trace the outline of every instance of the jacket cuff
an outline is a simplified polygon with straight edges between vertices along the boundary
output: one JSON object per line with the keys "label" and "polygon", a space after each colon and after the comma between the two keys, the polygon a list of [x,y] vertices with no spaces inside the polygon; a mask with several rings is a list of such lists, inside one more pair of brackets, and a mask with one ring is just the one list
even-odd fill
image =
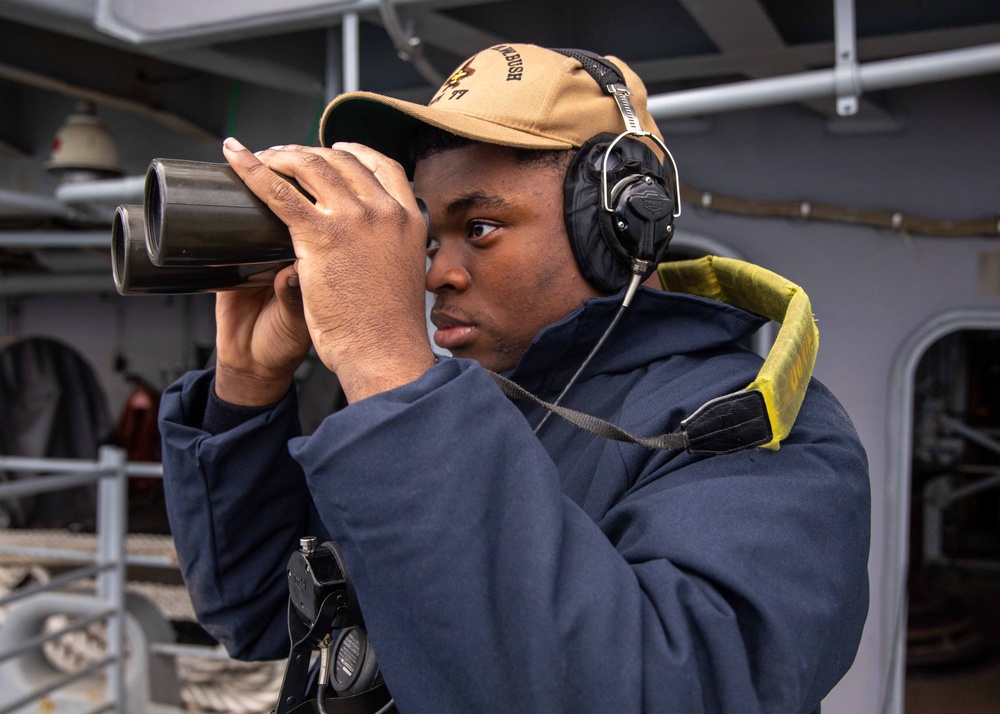
{"label": "jacket cuff", "polygon": [[249,421],[255,417],[271,410],[287,398],[287,395],[273,404],[258,406],[247,406],[230,403],[218,397],[214,388],[215,380],[214,375],[208,387],[207,400],[200,427],[204,431],[214,436],[235,428]]}

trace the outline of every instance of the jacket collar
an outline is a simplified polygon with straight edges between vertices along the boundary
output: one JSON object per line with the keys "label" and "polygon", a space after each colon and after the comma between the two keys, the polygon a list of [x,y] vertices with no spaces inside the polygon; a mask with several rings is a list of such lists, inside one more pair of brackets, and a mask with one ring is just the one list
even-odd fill
{"label": "jacket collar", "polygon": [[[581,377],[585,379],[594,374],[632,371],[663,357],[718,348],[752,336],[767,320],[724,303],[685,294],[643,288],[638,291],[624,315]],[[561,389],[583,362],[614,317],[621,303],[623,292],[617,295],[590,299],[581,307],[561,320],[548,326],[538,333],[513,370],[506,374],[530,391]]]}

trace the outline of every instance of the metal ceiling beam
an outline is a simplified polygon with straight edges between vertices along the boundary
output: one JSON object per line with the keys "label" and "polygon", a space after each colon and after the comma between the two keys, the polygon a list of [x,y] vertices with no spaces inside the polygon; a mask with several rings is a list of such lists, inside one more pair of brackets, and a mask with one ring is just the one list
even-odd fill
{"label": "metal ceiling beam", "polygon": [[[469,57],[488,47],[503,43],[503,38],[469,24],[419,6],[415,5],[400,13],[402,21],[412,24],[412,36],[419,38],[421,44],[442,50],[462,59]],[[372,24],[383,27],[383,19],[377,15],[369,18]],[[433,90],[441,83],[429,82],[428,86]],[[445,72],[453,68],[449,67],[434,68]],[[396,92],[389,91],[393,96],[397,96]]]}
{"label": "metal ceiling beam", "polygon": [[735,54],[745,56],[758,50],[775,51],[774,55],[761,55],[748,61],[744,66],[744,71],[750,76],[772,75],[779,71],[797,71],[805,67],[790,67],[779,59],[784,56],[780,51],[785,49],[785,43],[762,6],[754,0],[678,0],[680,4],[702,29],[723,55]]}
{"label": "metal ceiling beam", "polygon": [[238,54],[215,48],[195,48],[173,53],[156,53],[151,55],[164,61],[191,69],[194,69],[270,89],[307,97],[322,97],[324,93],[323,84],[320,77],[320,67],[315,75],[297,70],[268,59],[244,54]]}
{"label": "metal ceiling beam", "polygon": [[[749,78],[755,79],[812,70],[808,64],[789,52],[784,40],[759,2],[755,0],[679,0],[679,2],[717,47],[723,56],[734,55],[745,59],[738,65],[740,73]],[[824,99],[803,102],[812,109],[829,118],[837,117],[836,104]],[[870,102],[862,102],[859,111],[868,120],[889,121],[888,114]],[[834,49],[832,45],[827,61],[834,61]]]}
{"label": "metal ceiling beam", "polygon": [[194,48],[182,51],[166,52],[157,48],[137,47],[94,29],[93,20],[97,0],[4,0],[0,5],[0,18],[120,50],[150,57],[181,66],[251,83],[259,86],[306,96],[323,97],[323,86],[318,69],[315,76],[290,68],[272,60],[233,53],[213,48]]}
{"label": "metal ceiling beam", "polygon": [[992,23],[965,27],[904,33],[870,38],[858,38],[857,47],[859,60],[873,60],[984,45],[1000,41],[1000,23]]}
{"label": "metal ceiling beam", "polygon": [[[59,33],[94,41],[102,34],[93,29],[92,24],[97,0],[3,0],[0,4],[0,17],[23,24],[38,27]],[[85,31],[89,36],[85,37],[80,31]]]}
{"label": "metal ceiling beam", "polygon": [[452,53],[463,59],[471,56],[486,48],[505,42],[504,38],[437,12],[433,12],[423,7],[415,7],[410,16],[414,20],[414,32],[424,43]]}
{"label": "metal ceiling beam", "polygon": [[[716,54],[631,62],[630,64],[647,83],[710,78],[743,73],[748,64],[771,67],[779,73],[792,73],[796,67],[808,69],[832,64],[836,47],[832,41],[764,49],[756,48],[726,55]],[[165,51],[155,48],[129,46],[106,35],[90,30],[86,39],[145,54],[168,62],[269,88],[309,97],[322,97],[325,93],[320,77],[292,69],[270,60],[229,53],[224,50],[208,47],[178,51]],[[857,39],[858,60],[867,61],[988,44],[1000,40],[1000,23],[966,27],[924,31]],[[482,49],[506,41],[500,37],[422,7],[415,6],[413,17],[417,34],[429,45],[454,53],[460,58],[470,56]],[[378,14],[364,16],[367,22],[379,25]],[[389,94],[411,91],[421,92],[421,88],[402,88]],[[0,4],[0,17],[5,12]]]}
{"label": "metal ceiling beam", "polygon": [[[272,60],[233,53],[223,49],[207,47],[183,49],[131,45],[94,29],[92,25],[97,0],[4,0],[0,5],[0,18],[64,34],[95,43],[156,58],[178,65],[297,95],[321,98],[325,95],[321,66],[314,75],[290,68]],[[761,50],[758,46],[741,52],[630,62],[647,84],[692,79],[708,79],[741,73],[746,65],[788,67],[787,72],[795,71],[787,63],[805,67],[830,66],[835,50],[833,41]],[[1000,23],[858,39],[858,58],[863,61],[972,46],[1000,41]],[[419,3],[405,0],[405,9],[414,19],[418,33],[428,44],[455,53],[460,57],[468,56],[503,39],[430,10],[478,3],[486,0],[443,0]],[[387,94],[422,96],[424,88],[388,89]],[[378,23],[378,14],[367,13],[364,20]]]}
{"label": "metal ceiling beam", "polygon": [[[210,73],[267,88],[307,97],[324,98],[325,90],[321,67],[313,74],[286,66],[277,61],[210,46],[208,36],[186,43],[167,43],[136,45],[95,29],[93,23],[98,0],[4,0],[0,5],[1,18],[121,50],[151,57],[180,66]],[[431,11],[437,9],[480,4],[489,0],[396,0],[405,4],[406,10],[412,14],[420,35],[428,44],[464,57],[502,40],[471,26]],[[288,25],[281,27],[253,28],[253,36],[304,29]],[[350,8],[346,5],[326,12],[331,25],[340,24],[342,14]],[[378,24],[377,0],[370,3],[375,9],[364,14],[364,20]],[[231,40],[252,36],[249,27],[223,38],[212,38]],[[323,23],[313,20],[306,24],[306,29],[312,29]]]}
{"label": "metal ceiling beam", "polygon": [[[663,82],[710,78],[740,74],[745,64],[759,62],[792,62],[812,68],[832,65],[835,49],[833,41],[787,46],[783,49],[759,50],[728,55],[712,54],[630,62],[633,68],[647,84]],[[869,61],[983,45],[1000,41],[1000,23],[967,27],[916,32],[857,39],[858,60]]]}
{"label": "metal ceiling beam", "polygon": [[[349,0],[338,3],[327,3],[294,11],[281,9],[277,3],[273,12],[205,25],[165,31],[155,34],[126,26],[114,16],[112,0],[96,0],[95,22],[99,28],[136,45],[156,46],[164,50],[174,50],[307,29],[337,24],[343,15],[378,16],[379,0]],[[431,9],[462,7],[493,2],[498,0],[393,0],[396,5],[420,4]]]}
{"label": "metal ceiling beam", "polygon": [[379,16],[383,28],[393,43],[398,57],[413,66],[425,81],[433,86],[438,86],[446,79],[426,57],[424,51],[425,42],[413,32],[412,23],[408,21],[404,24],[393,0],[379,0]]}
{"label": "metal ceiling beam", "polygon": [[218,137],[194,123],[175,114],[154,108],[146,104],[119,96],[69,83],[61,80],[0,63],[0,78],[5,80],[64,95],[79,100],[88,101],[112,107],[119,110],[150,119],[165,127],[192,138],[205,141],[218,141]]}
{"label": "metal ceiling beam", "polygon": [[5,141],[0,140],[0,156],[5,156],[20,159],[30,158],[31,154],[24,150]]}
{"label": "metal ceiling beam", "polygon": [[[835,72],[833,68],[758,80],[751,80],[651,96],[647,108],[656,119],[671,119],[798,102],[837,95]],[[933,53],[910,57],[862,63],[858,67],[857,78],[861,91],[874,91],[1000,72],[1000,42],[979,47]]]}

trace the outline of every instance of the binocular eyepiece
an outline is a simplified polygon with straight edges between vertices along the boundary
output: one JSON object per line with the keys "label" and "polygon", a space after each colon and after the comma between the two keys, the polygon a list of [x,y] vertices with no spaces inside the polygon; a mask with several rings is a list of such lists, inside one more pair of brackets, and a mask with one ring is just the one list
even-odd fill
{"label": "binocular eyepiece", "polygon": [[122,205],[117,208],[112,227],[112,265],[116,288],[121,295],[197,293],[269,286],[274,272],[296,259],[288,229],[242,181],[229,165],[169,159],[153,159],[146,176],[143,205]]}

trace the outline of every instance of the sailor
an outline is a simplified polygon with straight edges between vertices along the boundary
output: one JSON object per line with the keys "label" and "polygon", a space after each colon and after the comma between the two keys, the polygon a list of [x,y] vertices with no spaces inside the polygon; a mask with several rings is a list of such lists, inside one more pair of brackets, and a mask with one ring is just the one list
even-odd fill
{"label": "sailor", "polygon": [[[677,208],[676,168],[646,107],[646,91],[636,74],[617,58],[507,44],[485,49],[461,65],[425,107],[361,91],[338,97],[325,112],[321,147],[278,146],[255,153],[230,138],[224,155],[247,185],[289,226],[297,261],[277,274],[272,288],[217,295],[217,365],[185,376],[164,394],[161,411],[166,495],[181,564],[201,621],[236,657],[254,659],[287,656],[285,564],[303,534],[337,542],[343,552],[387,686],[400,712],[782,712],[814,712],[854,660],[867,610],[870,501],[866,457],[845,411],[819,382],[810,382],[788,436],[766,448],[659,450],[593,435],[531,400],[509,399],[496,372],[539,400],[595,417],[636,435],[677,434],[684,419],[720,395],[742,394],[761,368],[760,359],[740,345],[762,325],[763,318],[716,300],[637,286],[663,258]],[[293,375],[311,348],[342,383],[349,404],[300,437]],[[435,355],[425,328],[425,289],[434,294],[435,343],[452,356]]]}

